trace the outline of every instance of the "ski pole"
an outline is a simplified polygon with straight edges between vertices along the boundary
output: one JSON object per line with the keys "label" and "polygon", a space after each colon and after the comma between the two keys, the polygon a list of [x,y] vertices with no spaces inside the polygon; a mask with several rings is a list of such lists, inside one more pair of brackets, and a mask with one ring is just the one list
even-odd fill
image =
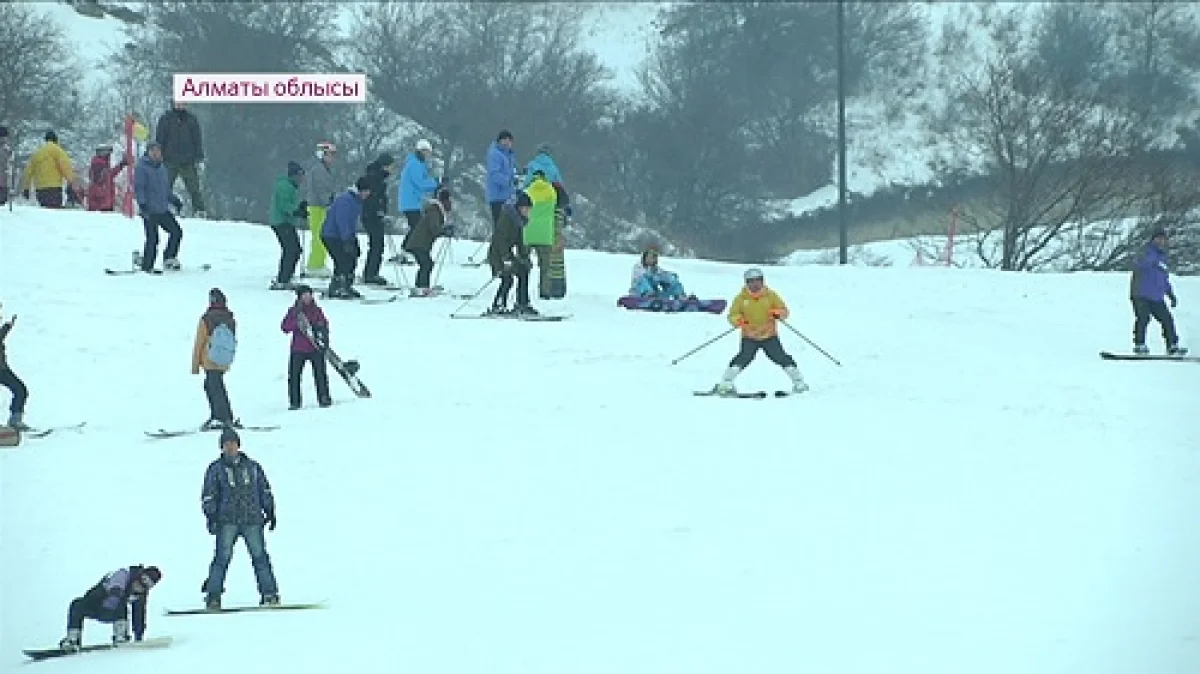
{"label": "ski pole", "polygon": [[451,246],[451,240],[446,238],[437,259],[435,261],[436,270],[431,285],[433,287],[437,287],[441,274],[446,262],[447,256]]}
{"label": "ski pole", "polygon": [[781,320],[782,323],[790,330],[827,358],[835,364],[840,367],[843,365],[835,358],[795,328],[786,320]]}
{"label": "ski pole", "polygon": [[670,365],[675,365],[685,359],[711,345],[732,332],[737,328],[735,327],[730,327],[730,328],[677,358],[672,361]]}
{"label": "ski pole", "polygon": [[452,317],[456,315],[470,303],[478,297],[495,281],[496,277],[493,276],[472,295],[463,302],[451,315]]}
{"label": "ski pole", "polygon": [[479,244],[479,245],[471,255],[467,259],[468,264],[476,264],[475,256],[479,254],[479,252],[490,242],[486,239]]}
{"label": "ski pole", "polygon": [[[398,263],[393,266],[393,277],[397,287],[407,287],[408,284],[406,276],[401,265]],[[390,253],[397,258],[400,255],[393,237],[392,233],[386,233],[386,237]]]}

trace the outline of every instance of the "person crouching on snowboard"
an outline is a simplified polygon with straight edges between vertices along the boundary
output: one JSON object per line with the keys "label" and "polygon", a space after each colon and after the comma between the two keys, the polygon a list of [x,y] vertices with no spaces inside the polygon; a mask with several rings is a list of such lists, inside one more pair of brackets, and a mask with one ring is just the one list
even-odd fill
{"label": "person crouching on snowboard", "polygon": [[403,250],[412,253],[418,264],[418,270],[415,281],[415,295],[427,296],[431,294],[430,278],[434,265],[432,250],[437,239],[442,236],[453,237],[453,228],[447,225],[447,215],[451,209],[451,194],[448,188],[442,188],[437,191],[435,199],[426,200],[421,211],[421,217],[405,237],[402,246]]}
{"label": "person crouching on snowboard", "polygon": [[208,576],[201,589],[206,593],[205,605],[208,610],[220,610],[226,575],[236,541],[240,537],[244,540],[250,555],[263,606],[277,606],[280,602],[277,584],[265,545],[264,526],[273,531],[276,525],[275,502],[268,479],[260,464],[240,452],[240,438],[235,430],[226,428],[218,441],[223,454],[206,469],[202,491],[202,511],[206,518],[208,532],[215,536],[215,550]]}
{"label": "person crouching on snowboard", "polygon": [[129,619],[129,603],[132,601],[133,640],[142,641],[146,626],[146,606],[149,591],[161,580],[162,574],[157,567],[135,565],[118,569],[107,574],[81,597],[74,599],[69,606],[67,636],[59,642],[59,648],[70,653],[81,649],[83,619],[89,618],[105,623],[111,623],[113,627],[113,643],[117,645],[130,642]]}
{"label": "person crouching on snowboard", "polygon": [[308,338],[299,323],[302,319],[310,325],[314,336],[327,348],[329,331],[327,318],[316,303],[312,287],[301,285],[295,288],[297,299],[293,306],[289,308],[281,324],[281,331],[291,334],[291,347],[288,371],[289,410],[298,410],[302,406],[300,382],[305,364],[311,362],[319,405],[322,409],[331,405],[325,355],[322,348]]}
{"label": "person crouching on snowboard", "polygon": [[758,351],[762,350],[772,362],[782,367],[793,382],[793,392],[802,393],[808,389],[793,358],[785,352],[777,334],[777,321],[787,319],[789,311],[783,299],[775,292],[765,286],[763,273],[758,268],[751,268],[744,273],[745,286],[731,303],[728,319],[735,327],[740,328],[742,335],[739,353],[731,360],[724,375],[715,388],[716,393],[726,395],[735,393],[734,380],[755,357]]}
{"label": "person crouching on snowboard", "polygon": [[334,261],[334,271],[327,293],[328,297],[343,299],[359,299],[363,296],[353,288],[354,276],[360,250],[357,235],[358,223],[362,213],[364,201],[371,195],[369,178],[360,177],[355,184],[355,188],[342,193],[336,197],[327,212],[321,232],[321,239],[327,251]]}
{"label": "person crouching on snowboard", "polygon": [[519,191],[513,203],[504,204],[494,229],[489,248],[488,261],[494,277],[501,278],[501,284],[486,315],[504,315],[508,313],[507,301],[515,276],[517,284],[517,302],[513,314],[534,314],[538,313],[530,306],[529,277],[532,266],[529,256],[529,249],[523,243],[523,230],[532,206],[532,201],[527,193]]}

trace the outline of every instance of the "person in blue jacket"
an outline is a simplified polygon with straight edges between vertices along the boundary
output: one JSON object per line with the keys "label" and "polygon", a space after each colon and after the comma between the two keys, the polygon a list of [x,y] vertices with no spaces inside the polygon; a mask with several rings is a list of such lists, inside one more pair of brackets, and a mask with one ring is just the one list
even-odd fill
{"label": "person in blue jacket", "polygon": [[563,183],[562,175],[551,155],[551,146],[547,143],[541,143],[537,148],[537,155],[526,165],[524,182],[521,189],[527,188],[532,183],[535,173],[542,172],[549,183]]}
{"label": "person in blue jacket", "polygon": [[142,254],[134,260],[143,272],[153,272],[157,252],[159,228],[167,232],[168,240],[164,253],[164,269],[177,272],[181,267],[177,258],[182,238],[182,230],[170,209],[173,205],[177,210],[181,205],[180,200],[171,192],[167,167],[164,163],[162,147],[156,142],[151,141],[147,146],[146,153],[138,160],[134,175],[134,194],[143,221],[145,238]]}
{"label": "person in blue jacket", "polygon": [[432,154],[432,146],[428,140],[421,139],[417,142],[415,151],[409,155],[399,178],[399,210],[405,215],[409,231],[415,229],[421,218],[421,212],[425,200],[432,197],[439,187],[440,183],[430,173],[428,166],[429,159]]}
{"label": "person in blue jacket", "polygon": [[363,176],[358,179],[353,189],[347,190],[336,197],[327,212],[321,231],[321,239],[334,262],[334,269],[327,294],[329,298],[354,299],[363,297],[353,287],[354,275],[360,250],[357,235],[358,223],[363,211],[363,204],[370,194],[370,178]]}
{"label": "person in blue jacket", "polygon": [[1166,302],[1169,298],[1171,307],[1177,306],[1177,300],[1170,282],[1167,260],[1168,239],[1166,231],[1155,231],[1143,252],[1135,261],[1130,283],[1130,297],[1135,316],[1133,332],[1135,353],[1146,354],[1150,352],[1145,343],[1147,330],[1151,317],[1160,322],[1168,355],[1181,356],[1187,354],[1187,349],[1179,347],[1179,339],[1173,318]]}
{"label": "person in blue jacket", "polygon": [[513,135],[507,130],[502,130],[488,148],[486,156],[486,198],[489,204],[494,228],[500,215],[503,204],[513,198],[516,186],[519,182],[515,161],[513,146]]}

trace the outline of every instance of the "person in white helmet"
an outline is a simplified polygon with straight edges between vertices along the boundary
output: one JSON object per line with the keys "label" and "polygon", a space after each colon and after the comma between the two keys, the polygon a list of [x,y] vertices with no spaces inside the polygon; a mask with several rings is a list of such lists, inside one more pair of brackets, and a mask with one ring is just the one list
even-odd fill
{"label": "person in white helmet", "polygon": [[432,176],[428,164],[433,151],[429,140],[422,139],[417,142],[414,152],[409,155],[400,176],[399,183],[399,210],[404,214],[410,232],[416,228],[421,218],[422,208],[426,200],[432,198],[441,183]]}
{"label": "person in white helmet", "polygon": [[321,231],[327,211],[339,189],[331,168],[336,156],[336,148],[333,143],[322,141],[317,144],[314,158],[304,165],[304,179],[301,192],[302,204],[307,211],[309,228],[311,235],[310,249],[304,276],[320,278],[328,278],[330,274],[326,267],[327,251],[321,239]]}
{"label": "person in white helmet", "polygon": [[745,285],[731,303],[728,315],[729,322],[741,330],[742,336],[739,353],[731,360],[722,379],[713,389],[719,395],[735,395],[734,379],[750,363],[761,349],[773,363],[782,367],[792,381],[794,393],[801,393],[809,389],[803,379],[794,360],[783,348],[778,336],[776,322],[787,319],[789,310],[785,302],[776,292],[765,285],[763,272],[757,268],[750,268],[744,274]]}

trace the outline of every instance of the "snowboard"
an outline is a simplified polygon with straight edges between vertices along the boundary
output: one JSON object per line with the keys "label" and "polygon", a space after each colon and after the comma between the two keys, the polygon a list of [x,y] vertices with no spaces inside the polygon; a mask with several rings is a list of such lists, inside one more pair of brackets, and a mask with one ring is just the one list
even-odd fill
{"label": "snowboard", "polygon": [[617,302],[618,306],[631,310],[669,313],[702,312],[717,314],[723,313],[727,306],[727,301],[723,299],[717,299],[707,300],[647,298],[629,295],[618,298]]}
{"label": "snowboard", "polygon": [[550,253],[548,263],[549,295],[550,299],[564,299],[566,295],[565,260],[565,250],[558,249],[555,246]]}
{"label": "snowboard", "polygon": [[53,658],[70,656],[108,650],[137,650],[168,647],[174,639],[168,636],[144,639],[143,641],[133,641],[118,645],[110,643],[82,646],[79,651],[65,651],[57,647],[44,649],[28,649],[23,651],[26,656],[36,661]]}
{"label": "snowboard", "polygon": [[[144,431],[148,437],[156,439],[165,439],[193,435],[208,432],[216,432],[224,430],[220,428],[210,429],[193,428],[191,429],[179,429],[175,430],[161,429],[154,431]],[[244,431],[259,432],[264,432],[277,430],[281,427],[277,425],[248,426],[244,425],[233,430],[240,432]]]}
{"label": "snowboard", "polygon": [[529,315],[499,314],[501,315],[484,313],[479,315],[471,314],[451,314],[450,317],[456,319],[480,319],[509,320],[525,322],[560,322],[571,317],[568,315],[549,315],[545,314]]}
{"label": "snowboard", "polygon": [[1148,361],[1171,361],[1194,362],[1200,362],[1200,356],[1192,356],[1186,355],[1178,356],[1174,356],[1163,354],[1148,354],[1118,353],[1102,351],[1099,356],[1106,360],[1128,360],[1135,361],[1139,360]]}
{"label": "snowboard", "polygon": [[[726,394],[717,393],[716,387],[706,391],[693,391],[694,396],[709,397],[731,398],[754,399],[765,399],[771,396],[767,391],[743,392],[738,392]],[[776,398],[784,398],[790,395],[790,391],[781,390],[777,390],[772,394]]]}
{"label": "snowboard", "polygon": [[[203,264],[195,267],[185,267],[181,269],[170,272],[172,274],[191,272],[206,272],[211,270],[211,264]],[[105,273],[109,275],[130,275],[142,273],[142,269],[131,269],[123,270],[106,268]],[[152,269],[149,273],[155,275],[165,275],[164,270],[158,269]]]}
{"label": "snowboard", "polygon": [[85,421],[74,424],[41,428],[33,428],[23,433],[24,437],[31,438],[44,438],[56,431],[65,430],[80,430],[88,423]]}
{"label": "snowboard", "polygon": [[223,607],[219,609],[196,608],[190,609],[165,609],[164,614],[168,616],[193,615],[216,614],[247,612],[263,612],[289,610],[300,610],[325,608],[325,602],[314,602],[312,603],[286,603],[273,606],[251,605]]}
{"label": "snowboard", "polygon": [[357,374],[360,368],[359,364],[356,360],[343,361],[339,355],[326,343],[316,337],[306,317],[301,313],[298,317],[298,327],[312,343],[325,354],[326,359],[329,364],[347,384],[359,398],[371,398],[371,392],[363,382],[358,378]]}

